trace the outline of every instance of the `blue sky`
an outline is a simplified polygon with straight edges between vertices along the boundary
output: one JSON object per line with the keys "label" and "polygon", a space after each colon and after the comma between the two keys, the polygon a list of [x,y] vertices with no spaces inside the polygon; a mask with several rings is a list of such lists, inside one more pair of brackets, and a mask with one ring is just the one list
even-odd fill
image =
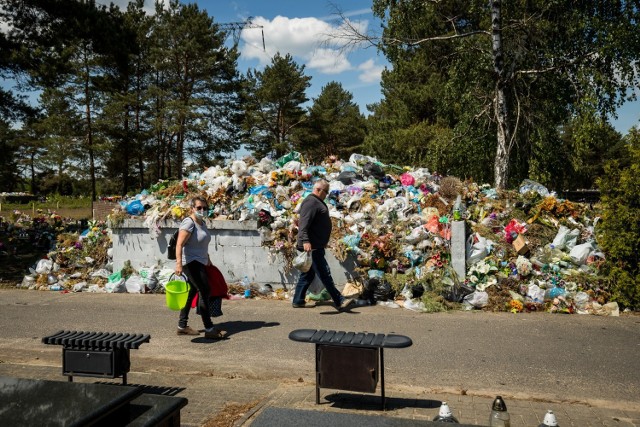
{"label": "blue sky", "polygon": [[[236,22],[243,22],[252,16],[253,25],[261,25],[262,29],[256,28],[246,29],[241,33],[239,68],[243,71],[249,68],[261,68],[269,64],[274,54],[279,51],[281,55],[289,53],[299,65],[305,64],[305,74],[312,77],[307,95],[311,100],[319,95],[323,86],[332,81],[338,81],[343,88],[353,94],[354,100],[360,107],[361,111],[366,114],[366,105],[381,100],[380,76],[383,69],[388,63],[385,57],[381,55],[372,47],[344,52],[336,46],[327,46],[328,35],[335,32],[340,24],[337,13],[337,8],[363,31],[379,28],[379,22],[375,21],[371,9],[371,0],[335,0],[331,2],[310,0],[237,0],[233,1],[221,0],[199,0],[195,2],[219,23]],[[264,32],[264,49],[261,41]]]}
{"label": "blue sky", "polygon": [[[269,64],[272,56],[278,51],[282,55],[289,53],[299,65],[305,65],[305,74],[312,77],[307,95],[311,100],[319,95],[323,86],[332,81],[338,81],[345,90],[349,91],[363,114],[368,114],[366,105],[381,100],[380,73],[389,64],[384,57],[371,47],[346,52],[322,42],[328,39],[326,35],[337,31],[339,24],[336,8],[363,32],[379,30],[379,22],[374,17],[371,11],[372,0],[196,0],[196,4],[214,18],[217,23],[245,22],[251,16],[253,24],[262,26],[263,28],[246,29],[242,32],[239,46],[241,54],[238,64],[241,72],[246,72],[250,68],[260,69]],[[618,112],[618,119],[612,121],[615,128],[624,136],[632,126],[640,126],[640,100],[632,103],[626,103]],[[120,7],[125,7],[129,0],[110,0]],[[145,0],[147,10],[153,14],[153,0]],[[96,0],[106,4],[109,0]],[[264,49],[261,41],[264,32]],[[187,4],[194,1],[180,0]]]}
{"label": "blue sky", "polygon": [[[219,23],[243,22],[251,16],[253,24],[263,26],[265,50],[262,46],[262,33],[260,29],[247,29],[242,32],[240,43],[241,54],[238,65],[243,73],[249,68],[261,68],[269,64],[272,56],[277,52],[283,54],[290,53],[298,64],[305,64],[305,74],[312,77],[307,96],[311,99],[319,95],[323,86],[332,81],[340,82],[344,90],[351,92],[362,113],[368,114],[366,105],[379,101],[382,97],[380,87],[380,73],[389,62],[372,47],[344,52],[339,49],[325,46],[322,41],[328,39],[325,35],[335,31],[339,25],[336,7],[364,32],[380,30],[380,23],[371,12],[371,0],[197,0],[195,2]],[[618,119],[611,121],[615,128],[624,135],[632,126],[640,126],[640,101],[626,103],[618,111]],[[114,3],[126,3],[126,0],[119,0]],[[146,0],[151,9],[152,1]],[[635,91],[640,95],[640,90]]]}

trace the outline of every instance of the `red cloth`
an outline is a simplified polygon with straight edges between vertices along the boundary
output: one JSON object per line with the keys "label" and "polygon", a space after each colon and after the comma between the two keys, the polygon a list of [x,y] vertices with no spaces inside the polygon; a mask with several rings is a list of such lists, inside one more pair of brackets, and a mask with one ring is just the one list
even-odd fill
{"label": "red cloth", "polygon": [[[212,265],[206,266],[208,278],[208,282],[210,289],[210,297],[221,297],[229,300],[228,291],[228,286],[220,270],[216,266]],[[192,304],[192,308],[195,308],[197,306],[198,298],[198,293],[193,300]]]}

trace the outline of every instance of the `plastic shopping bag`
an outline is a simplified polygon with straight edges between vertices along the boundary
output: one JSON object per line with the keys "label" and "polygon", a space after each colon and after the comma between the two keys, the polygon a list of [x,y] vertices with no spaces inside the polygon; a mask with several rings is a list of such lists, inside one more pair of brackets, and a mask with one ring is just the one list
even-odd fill
{"label": "plastic shopping bag", "polygon": [[311,268],[312,264],[312,259],[311,252],[305,252],[299,252],[297,256],[293,259],[293,266],[302,272],[306,273]]}

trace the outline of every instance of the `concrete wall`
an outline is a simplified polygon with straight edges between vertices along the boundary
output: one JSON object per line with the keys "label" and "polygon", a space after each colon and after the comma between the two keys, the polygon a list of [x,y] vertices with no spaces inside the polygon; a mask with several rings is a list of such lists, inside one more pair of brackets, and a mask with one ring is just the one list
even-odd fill
{"label": "concrete wall", "polygon": [[[283,257],[278,254],[272,255],[267,247],[262,246],[262,239],[256,221],[246,221],[208,220],[207,225],[212,235],[209,252],[212,261],[221,271],[229,283],[241,280],[246,274],[252,282],[288,286],[296,283],[299,273],[294,269],[285,273]],[[168,260],[166,254],[169,240],[180,224],[175,221],[166,221],[162,224],[159,238],[152,238],[148,228],[144,226],[142,220],[129,219],[112,229],[114,272],[124,267],[125,261],[129,260],[134,268],[146,267],[160,265],[173,269],[176,261]],[[354,277],[355,260],[348,258],[341,264],[327,249],[327,257],[335,283],[341,286]],[[317,278],[311,289],[317,290],[321,287]]]}

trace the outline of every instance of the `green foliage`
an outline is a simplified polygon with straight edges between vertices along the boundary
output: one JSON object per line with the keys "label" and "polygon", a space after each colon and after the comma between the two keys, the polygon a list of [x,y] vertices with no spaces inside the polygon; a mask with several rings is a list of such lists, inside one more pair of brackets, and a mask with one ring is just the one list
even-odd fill
{"label": "green foliage", "polygon": [[305,92],[310,85],[311,77],[304,75],[304,65],[299,66],[289,54],[283,57],[278,52],[272,59],[271,64],[262,71],[249,70],[243,92],[245,113],[244,127],[248,134],[245,143],[257,158],[261,158],[268,154],[273,154],[274,158],[278,158],[291,151],[293,144],[291,137],[295,127],[299,127],[305,119],[305,112],[301,105],[308,101]]}
{"label": "green foliage", "polygon": [[346,159],[353,153],[360,150],[365,136],[365,120],[351,94],[343,89],[340,83],[330,82],[322,88],[320,95],[315,100],[309,111],[308,118],[304,126],[296,132],[297,146],[298,151],[305,153],[308,160],[318,163],[330,155],[335,155],[339,158]]}
{"label": "green foliage", "polygon": [[[597,160],[616,137],[601,121],[589,122],[594,117],[603,117],[612,112],[638,82],[639,77],[633,66],[639,58],[640,40],[636,35],[640,9],[620,2],[605,5],[595,0],[573,4],[569,9],[564,2],[532,1],[499,2],[446,0],[437,2],[373,0],[373,12],[383,20],[383,36],[379,46],[392,64],[389,71],[383,73],[382,86],[385,97],[373,110],[366,147],[385,152],[389,162],[400,163],[402,156],[420,160],[432,153],[440,155],[439,145],[452,149],[438,170],[476,178],[493,177],[496,186],[514,185],[529,176],[550,184],[561,172],[568,177],[564,182],[587,186],[599,172]],[[575,133],[563,135],[576,140],[561,139],[561,130],[575,116],[582,121]],[[583,114],[580,108],[590,103],[596,115]],[[436,139],[449,133],[447,144]],[[440,131],[428,131],[431,126],[439,126]],[[469,158],[479,154],[473,166]],[[486,162],[486,151],[493,158]],[[499,32],[500,40],[493,38]]]}
{"label": "green foliage", "polygon": [[14,155],[17,150],[12,136],[13,132],[10,128],[7,122],[0,120],[0,153],[3,153],[0,157],[0,192],[8,192],[17,190],[18,180],[18,170]]}
{"label": "green foliage", "polygon": [[605,271],[612,283],[612,290],[613,298],[625,307],[640,308],[640,182],[638,178],[640,174],[640,132],[639,128],[633,128],[626,139],[626,155],[611,161],[605,165],[605,174],[597,181],[601,191],[602,215],[602,220],[597,229],[598,233],[598,242],[605,252],[606,256]]}
{"label": "green foliage", "polygon": [[[141,0],[129,3],[126,11],[92,2],[23,0],[0,0],[0,18],[16,31],[0,34],[0,76],[10,69],[22,81],[27,81],[32,89],[43,91],[43,115],[36,120],[25,120],[22,132],[16,134],[21,150],[17,153],[31,179],[31,191],[40,192],[37,172],[52,172],[60,183],[64,172],[88,187],[94,197],[100,185],[95,182],[101,177],[110,182],[104,186],[121,194],[145,187],[147,182],[182,174],[184,159],[189,158],[205,166],[236,150],[240,123],[239,92],[240,77],[236,65],[238,54],[236,48],[225,45],[226,36],[205,10],[173,0],[165,7],[159,3],[155,16],[148,15]],[[0,90],[0,98],[17,109],[16,100],[5,99],[6,92]],[[64,192],[53,186],[50,191]]]}

